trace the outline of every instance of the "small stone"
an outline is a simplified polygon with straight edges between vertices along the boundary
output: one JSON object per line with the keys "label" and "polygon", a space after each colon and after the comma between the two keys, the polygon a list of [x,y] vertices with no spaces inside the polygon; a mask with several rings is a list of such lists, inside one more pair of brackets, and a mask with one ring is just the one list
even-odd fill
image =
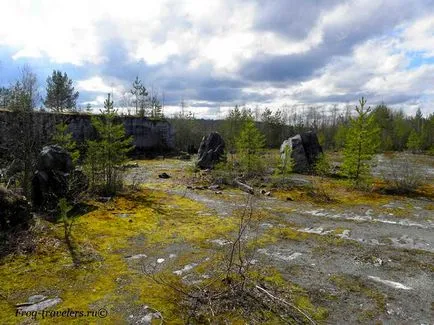
{"label": "small stone", "polygon": [[136,255],[130,256],[126,256],[126,258],[131,260],[138,259],[146,258],[148,256],[144,254],[138,254]]}
{"label": "small stone", "polygon": [[160,259],[157,259],[157,263],[160,264],[164,262],[166,260],[162,258],[158,258]]}
{"label": "small stone", "polygon": [[265,193],[265,196],[271,196],[271,192],[269,191]]}
{"label": "small stone", "polygon": [[295,200],[291,197],[286,197],[286,200],[289,201],[293,201]]}
{"label": "small stone", "polygon": [[377,257],[374,261],[374,265],[377,266],[381,266],[383,263],[382,259],[378,258]]}
{"label": "small stone", "polygon": [[55,298],[44,300],[38,303],[30,305],[31,306],[20,307],[19,310],[25,312],[38,311],[43,310],[50,307],[54,306],[58,304],[63,300],[58,297],[55,297]]}
{"label": "small stone", "polygon": [[33,295],[28,298],[28,302],[32,304],[34,304],[42,301],[47,298],[46,296],[42,295]]}
{"label": "small stone", "polygon": [[171,176],[164,172],[158,175],[158,177],[162,179],[167,179],[171,177]]}
{"label": "small stone", "polygon": [[216,191],[213,193],[218,194],[222,194],[222,191]]}

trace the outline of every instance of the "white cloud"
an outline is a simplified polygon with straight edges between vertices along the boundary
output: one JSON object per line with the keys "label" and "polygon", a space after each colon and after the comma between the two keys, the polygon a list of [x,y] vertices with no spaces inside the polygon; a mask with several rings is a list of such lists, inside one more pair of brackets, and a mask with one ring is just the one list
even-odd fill
{"label": "white cloud", "polygon": [[81,80],[77,82],[77,87],[79,91],[97,92],[108,93],[112,91],[112,87],[108,85],[103,81],[101,77],[97,76],[86,80]]}
{"label": "white cloud", "polygon": [[[233,80],[238,78],[240,67],[250,59],[264,55],[280,55],[307,54],[314,49],[329,46],[323,42],[330,37],[337,43],[345,41],[352,31],[359,31],[369,24],[373,15],[388,6],[394,10],[403,6],[394,5],[397,0],[356,0],[346,1],[336,6],[325,7],[317,19],[311,23],[311,28],[304,39],[296,40],[276,31],[256,29],[255,18],[262,13],[260,2],[229,1],[175,0],[148,1],[134,0],[115,1],[89,0],[64,1],[58,0],[0,0],[0,45],[15,49],[13,59],[47,57],[54,63],[68,63],[79,66],[89,63],[97,65],[107,61],[109,55],[104,47],[112,41],[119,39],[128,52],[130,62],[144,61],[148,65],[160,65],[157,77],[172,78],[173,74],[180,75],[205,71],[207,78],[222,77]],[[250,104],[269,104],[268,97],[276,105],[300,103],[304,100],[321,103],[331,96],[356,96],[365,92],[377,97],[406,95],[416,97],[433,95],[433,65],[426,64],[409,69],[410,57],[415,52],[425,58],[434,57],[434,15],[428,14],[420,18],[410,21],[402,21],[396,29],[352,47],[349,55],[337,56],[308,79],[296,84],[281,84],[252,82],[241,91],[242,98],[263,98]],[[107,76],[97,75],[77,82],[78,90],[100,96],[93,102],[101,104],[105,93],[112,92],[119,98],[125,90],[124,82]],[[188,86],[188,75],[183,83],[184,89],[178,91],[190,95],[198,92]],[[187,62],[168,64],[174,56],[181,56]],[[431,98],[417,102],[426,107],[432,103]],[[197,109],[201,115],[210,113]],[[203,109],[213,103],[203,103]]]}
{"label": "white cloud", "polygon": [[404,31],[402,35],[403,40],[402,47],[408,51],[419,51],[423,52],[423,57],[434,57],[434,15],[430,15],[418,20],[414,23],[409,25]]}

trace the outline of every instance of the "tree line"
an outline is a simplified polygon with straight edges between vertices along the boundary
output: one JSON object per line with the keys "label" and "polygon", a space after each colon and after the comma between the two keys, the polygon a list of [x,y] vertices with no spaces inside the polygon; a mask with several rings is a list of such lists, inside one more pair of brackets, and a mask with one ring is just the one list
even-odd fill
{"label": "tree line", "polygon": [[[262,112],[257,108],[253,109],[237,106],[231,109],[223,120],[209,121],[197,119],[191,111],[186,110],[184,101],[179,112],[175,114],[170,120],[176,132],[176,143],[178,148],[187,151],[188,147],[197,146],[201,138],[210,127],[222,134],[229,151],[234,149],[236,140],[240,133],[242,126],[247,119],[253,119],[258,129],[265,136],[265,147],[270,148],[279,148],[284,140],[299,133],[311,130],[316,132],[320,143],[325,150],[339,151],[343,149],[349,132],[351,120],[357,113],[350,105],[346,106],[343,110],[335,106],[327,110],[323,107],[311,107],[300,112],[294,107],[286,107],[273,111],[266,107]],[[434,113],[424,117],[419,108],[414,115],[407,115],[401,110],[394,110],[383,103],[370,109],[369,115],[372,120],[372,124],[378,128],[378,143],[377,152],[409,150],[415,152],[434,151]]]}
{"label": "tree line", "polygon": [[[41,97],[38,90],[38,82],[36,76],[27,65],[22,69],[20,78],[8,87],[0,87],[0,108],[10,109],[17,105],[17,100],[23,100],[23,91],[27,91],[28,97],[25,106],[30,109],[35,109],[39,103],[43,103],[42,109],[47,109],[53,112],[72,112],[78,110],[77,103],[79,96],[79,92],[75,90],[72,79],[68,77],[67,73],[57,70],[53,70],[52,74],[46,78],[46,94],[45,99]],[[153,119],[159,119],[164,118],[163,109],[163,104],[159,97],[158,93],[153,91],[149,92],[140,79],[136,77],[132,84],[128,93],[123,95],[119,101],[118,106],[123,108],[127,111],[128,115],[134,115],[140,117],[147,117]],[[92,106],[88,103],[85,110],[90,111]],[[130,111],[133,107],[134,112]]]}

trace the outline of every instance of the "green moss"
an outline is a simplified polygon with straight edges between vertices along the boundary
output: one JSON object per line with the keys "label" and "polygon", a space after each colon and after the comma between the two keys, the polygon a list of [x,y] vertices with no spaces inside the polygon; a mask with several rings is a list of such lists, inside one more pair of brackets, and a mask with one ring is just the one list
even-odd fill
{"label": "green moss", "polygon": [[375,318],[386,310],[386,296],[379,291],[375,288],[367,285],[358,277],[342,274],[335,274],[328,279],[333,283],[339,288],[344,291],[353,294],[357,294],[365,297],[369,299],[373,302],[375,307],[370,309],[365,309],[358,317],[359,321],[364,321]]}
{"label": "green moss", "polygon": [[[157,247],[163,248],[174,243],[186,243],[199,247],[206,247],[208,239],[217,238],[232,231],[236,225],[235,217],[222,219],[213,215],[200,203],[181,197],[144,189],[138,192],[119,197],[105,205],[95,202],[89,202],[98,208],[78,218],[72,227],[72,239],[74,248],[81,253],[82,264],[74,268],[70,252],[65,244],[61,224],[45,223],[47,232],[40,234],[40,243],[34,253],[29,255],[11,257],[0,266],[0,293],[8,299],[10,305],[1,301],[0,318],[7,323],[13,323],[17,321],[12,305],[21,302],[25,302],[30,295],[42,293],[51,296],[60,296],[64,302],[54,307],[55,311],[69,308],[81,310],[91,310],[93,306],[105,306],[109,308],[109,315],[105,321],[115,323],[119,320],[120,314],[115,311],[116,306],[123,304],[134,306],[141,303],[149,305],[158,310],[175,323],[181,320],[181,314],[172,298],[173,294],[165,285],[159,284],[128,266],[123,253],[131,244],[131,239],[141,234],[146,238],[145,247],[136,247],[146,252]],[[179,258],[179,269],[184,266],[185,259]],[[125,278],[130,282],[127,286],[118,281]],[[177,285],[178,278],[173,276],[168,278]],[[83,262],[85,255],[95,255],[84,262]],[[139,301],[133,300],[134,295],[140,297]],[[79,319],[67,320],[80,323]],[[41,320],[42,324],[50,322]]]}

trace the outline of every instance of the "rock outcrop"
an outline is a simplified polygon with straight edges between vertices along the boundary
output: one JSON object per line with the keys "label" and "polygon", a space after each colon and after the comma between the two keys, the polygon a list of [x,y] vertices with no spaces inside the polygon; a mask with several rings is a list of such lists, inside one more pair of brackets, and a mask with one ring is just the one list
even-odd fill
{"label": "rock outcrop", "polygon": [[70,154],[64,149],[57,145],[44,146],[39,155],[37,163],[37,169],[32,180],[32,201],[35,208],[56,208],[59,198],[69,198],[77,194],[75,190],[82,191],[87,188],[87,181],[83,173],[74,170]]}
{"label": "rock outcrop", "polygon": [[285,159],[286,150],[285,149],[288,145],[291,149],[291,156],[294,161],[293,171],[298,173],[302,173],[311,171],[319,155],[323,152],[316,135],[314,132],[311,131],[296,135],[288,139],[283,142],[280,148],[280,152],[282,160]]}
{"label": "rock outcrop", "polygon": [[31,218],[31,208],[30,204],[25,197],[18,195],[7,189],[3,187],[0,187],[0,231],[6,231],[14,228],[19,225],[26,225]]}
{"label": "rock outcrop", "polygon": [[223,139],[218,132],[211,132],[208,136],[204,136],[200,144],[198,152],[198,159],[197,166],[202,169],[210,169],[222,159],[224,154],[225,143]]}

